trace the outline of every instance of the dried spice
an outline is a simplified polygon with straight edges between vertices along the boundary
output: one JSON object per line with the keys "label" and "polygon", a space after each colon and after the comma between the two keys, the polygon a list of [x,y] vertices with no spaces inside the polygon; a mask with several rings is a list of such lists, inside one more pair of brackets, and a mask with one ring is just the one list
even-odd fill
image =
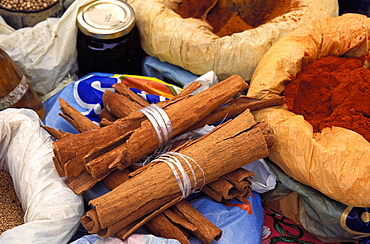
{"label": "dried spice", "polygon": [[[101,236],[108,236],[115,234],[124,239],[140,226],[159,213],[179,202],[182,198],[178,183],[171,169],[161,158],[159,161],[151,163],[137,170],[131,178],[108,193],[89,202],[96,207],[86,213],[84,226]],[[181,155],[185,155],[193,160],[192,166],[184,164],[183,157],[178,158],[187,174],[194,173],[194,179],[190,177],[191,186],[195,189],[201,186],[201,182],[208,183],[227,173],[231,172],[242,166],[247,162],[252,162],[257,159],[268,156],[268,148],[264,134],[254,120],[253,116],[249,111],[245,111],[236,118],[225,123],[206,135],[194,141],[182,145],[173,151]],[[151,179],[150,181],[144,179]]]}
{"label": "dried spice", "polygon": [[363,62],[358,58],[349,58],[334,56],[328,56],[307,64],[292,82],[287,85],[284,92],[289,110],[297,114],[301,114],[313,126],[314,132],[320,132],[323,128],[335,126],[341,127],[352,130],[360,134],[370,142],[370,81],[370,71],[365,68]]}
{"label": "dried spice", "polygon": [[4,1],[0,1],[0,7],[12,10],[25,11],[36,11],[44,9],[58,2],[58,0],[2,0]]}
{"label": "dried spice", "polygon": [[[204,244],[220,238],[222,231],[203,216],[186,202],[181,195],[182,188],[178,186],[178,180],[173,181],[177,174],[171,173],[171,168],[161,159],[143,167],[131,164],[122,169],[118,167],[113,169],[110,173],[100,179],[94,179],[87,168],[77,176],[68,176],[65,166],[74,162],[69,160],[65,165],[61,160],[65,155],[56,153],[63,151],[63,145],[57,150],[55,141],[54,148],[56,155],[53,159],[57,170],[60,176],[66,176],[66,184],[78,194],[92,187],[99,180],[112,191],[89,202],[96,207],[81,218],[81,222],[89,233],[95,233],[103,237],[107,237],[113,234],[121,239],[125,239],[138,228],[144,225],[155,234],[169,238],[182,239],[181,243],[188,243],[188,233],[195,234]],[[233,116],[237,117],[224,123],[205,136],[178,146],[174,144],[173,151],[180,161],[186,173],[194,172],[196,177],[188,179],[194,190],[201,186],[197,182],[211,186],[214,193],[220,195],[222,203],[233,198],[245,202],[251,191],[250,172],[240,168],[243,164],[268,155],[268,149],[274,142],[274,136],[269,130],[267,124],[254,122],[254,118],[248,109],[256,109],[276,104],[282,104],[285,100],[284,96],[276,99],[263,100],[248,98],[238,93],[249,87],[240,77],[235,75],[196,95],[191,95],[194,90],[198,88],[200,84],[195,82],[172,99],[157,103],[169,112],[169,107],[177,105],[182,107],[188,103],[194,107],[205,100],[210,99],[202,110],[208,110],[209,118],[206,114],[197,118],[197,126],[204,126],[202,120],[215,122]],[[71,108],[65,101],[60,99],[62,112],[67,114],[64,118],[82,133],[74,135],[65,133],[44,126],[55,138],[60,138],[58,142],[66,140],[69,149],[78,145],[83,152],[86,148],[75,136],[90,132],[99,134],[98,138],[105,137],[105,128],[113,128],[113,141],[109,142],[107,148],[114,148],[119,140],[114,139],[116,122],[123,131],[122,121],[130,121],[126,118],[134,118],[137,122],[137,111],[131,112],[128,116],[113,121],[105,127],[95,129],[92,122],[82,120],[76,109]],[[129,216],[117,218],[101,211],[103,198],[108,197],[107,203],[115,209],[116,197],[109,197],[119,191],[124,195],[137,191],[143,199],[147,197],[151,198],[157,194],[162,195],[149,201],[139,201],[144,204],[135,210],[131,210]],[[112,107],[106,112],[114,111],[116,106],[121,107],[129,101],[136,101],[134,105],[146,106],[145,102],[121,85],[114,85],[118,96],[122,96],[128,100],[118,99],[119,103],[112,103],[107,97],[105,103],[110,103]],[[144,122],[140,121],[139,125],[132,129],[135,133]],[[150,181],[142,180],[147,174],[152,175]],[[150,195],[139,193],[142,186]],[[222,103],[214,106],[213,102],[217,102],[221,99],[225,99]],[[190,165],[182,160],[188,158],[192,158]],[[124,209],[129,208],[130,204],[121,203]],[[94,148],[91,154],[96,154],[99,150]],[[146,145],[149,140],[153,137],[145,137]],[[133,183],[136,187],[125,187]],[[227,92],[227,98],[224,98],[223,92]],[[189,116],[183,116],[189,123]],[[205,97],[198,101],[198,96]],[[105,95],[113,95],[108,91]],[[87,155],[83,159],[87,159],[91,156]],[[217,162],[225,162],[225,166]],[[137,179],[141,184],[134,183]],[[89,139],[89,145],[94,141]],[[195,112],[200,113],[199,108]],[[212,184],[215,179],[216,183]]]}
{"label": "dried spice", "polygon": [[230,18],[228,20],[225,25],[221,28],[219,32],[215,33],[217,36],[222,37],[229,35],[233,35],[231,34],[236,33],[242,32],[249,29],[253,29],[253,27],[246,23],[238,14],[234,12]]}
{"label": "dried spice", "polygon": [[220,37],[240,32],[257,27],[268,22],[277,17],[285,14],[299,7],[299,3],[297,1],[293,2],[290,0],[271,0],[263,1],[259,0],[237,1],[230,1],[224,0],[214,1],[200,1],[184,0],[179,4],[178,11],[179,15],[184,18],[200,18],[205,20],[213,27],[214,33]]}
{"label": "dried spice", "polygon": [[24,223],[24,212],[17,196],[14,188],[12,179],[9,173],[3,170],[0,170],[0,235],[5,231],[13,228]]}

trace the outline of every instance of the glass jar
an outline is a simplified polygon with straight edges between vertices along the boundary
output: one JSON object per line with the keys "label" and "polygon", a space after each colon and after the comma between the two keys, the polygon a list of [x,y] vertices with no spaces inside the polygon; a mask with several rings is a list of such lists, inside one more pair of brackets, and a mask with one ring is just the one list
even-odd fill
{"label": "glass jar", "polygon": [[2,49],[0,49],[0,110],[3,110],[7,108],[27,108],[32,109],[39,115],[40,119],[44,119],[45,115],[45,110],[40,99],[37,94],[32,88],[27,79],[16,64],[8,54]]}
{"label": "glass jar", "polygon": [[77,23],[79,28],[77,40],[78,62],[79,69],[78,76],[81,77],[93,72],[111,73],[118,74],[141,74],[141,61],[144,55],[140,45],[139,34],[135,25],[135,15],[134,11],[130,5],[123,1],[117,0],[98,0],[80,8],[77,18]]}

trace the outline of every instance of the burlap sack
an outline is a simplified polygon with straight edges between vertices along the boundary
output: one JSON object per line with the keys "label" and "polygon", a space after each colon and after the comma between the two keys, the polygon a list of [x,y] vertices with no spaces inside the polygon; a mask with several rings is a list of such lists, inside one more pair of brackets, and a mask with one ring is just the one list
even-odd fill
{"label": "burlap sack", "polygon": [[[292,10],[271,20],[270,22],[253,29],[220,38],[212,32],[212,27],[203,20],[192,18],[183,18],[176,13],[178,5],[182,0],[128,0],[127,2],[135,9],[137,24],[140,30],[142,47],[149,55],[157,58],[162,61],[177,65],[197,75],[201,75],[213,70],[221,81],[233,74],[241,75],[245,80],[249,81],[260,59],[273,43],[294,29],[313,20],[333,16],[338,16],[338,2],[334,0],[302,0],[292,1]],[[253,3],[249,0],[230,0],[229,3],[237,7],[237,11],[247,12],[246,6]],[[282,3],[275,2],[276,7]]]}
{"label": "burlap sack", "polygon": [[[353,131],[338,127],[326,128],[320,133],[314,133],[311,125],[301,115],[297,115],[286,110],[285,106],[264,109],[255,113],[256,120],[268,122],[276,136],[277,141],[270,151],[270,159],[280,167],[287,174],[295,179],[316,189],[333,199],[347,205],[361,207],[370,207],[370,183],[368,179],[370,172],[370,143],[359,134]],[[266,53],[261,60],[252,78],[249,91],[247,95],[256,98],[269,98],[282,94],[285,88],[284,84],[295,77],[303,65],[325,56],[332,55],[354,57],[369,54],[369,37],[370,19],[363,15],[355,14],[347,14],[339,17],[331,17],[315,21],[297,29],[275,43]]]}

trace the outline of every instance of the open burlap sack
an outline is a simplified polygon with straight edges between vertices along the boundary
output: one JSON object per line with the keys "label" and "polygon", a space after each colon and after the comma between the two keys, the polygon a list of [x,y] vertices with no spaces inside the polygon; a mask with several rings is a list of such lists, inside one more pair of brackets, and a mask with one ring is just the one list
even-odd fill
{"label": "open burlap sack", "polygon": [[[270,149],[270,159],[281,168],[287,174],[297,180],[318,190],[333,199],[347,205],[361,207],[370,207],[370,181],[368,180],[370,172],[370,143],[359,134],[353,131],[338,127],[326,128],[320,133],[313,133],[313,128],[302,116],[289,112],[285,106],[264,109],[256,112],[255,116],[258,121],[265,121],[270,125],[277,138],[275,145]],[[370,19],[363,15],[355,14],[348,14],[337,17],[331,17],[315,21],[305,25],[293,31],[273,45],[262,58],[252,78],[249,91],[247,95],[256,98],[269,98],[280,95],[284,91],[286,82],[292,80],[300,71],[302,66],[319,58],[330,55],[357,57],[369,54],[370,43],[368,36],[370,28]]]}
{"label": "open burlap sack", "polygon": [[[214,71],[220,80],[224,79],[234,74],[242,76],[245,80],[249,81],[260,59],[273,43],[294,29],[313,20],[338,15],[338,2],[334,0],[291,0],[291,5],[289,12],[272,19],[267,23],[253,29],[220,38],[212,32],[212,27],[204,21],[194,18],[183,18],[177,13],[178,5],[182,0],[128,0],[127,2],[134,8],[138,26],[140,31],[142,47],[149,55],[157,58],[162,61],[177,65],[197,75],[202,75],[210,71]],[[238,13],[248,13],[248,6],[255,4],[275,4],[276,8],[280,6],[283,1],[275,1],[229,0],[227,4],[233,5]],[[259,18],[258,11],[255,18]]]}

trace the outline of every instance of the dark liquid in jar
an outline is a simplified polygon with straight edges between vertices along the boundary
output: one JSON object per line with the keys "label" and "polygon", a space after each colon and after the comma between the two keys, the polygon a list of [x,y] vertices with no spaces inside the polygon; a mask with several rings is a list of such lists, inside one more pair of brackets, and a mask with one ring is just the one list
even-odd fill
{"label": "dark liquid in jar", "polygon": [[134,27],[127,35],[114,39],[99,39],[85,35],[80,31],[78,31],[77,47],[78,53],[78,65],[79,67],[78,76],[81,77],[94,72],[121,74],[128,74],[141,75],[141,62],[145,54],[141,48],[136,27]]}

